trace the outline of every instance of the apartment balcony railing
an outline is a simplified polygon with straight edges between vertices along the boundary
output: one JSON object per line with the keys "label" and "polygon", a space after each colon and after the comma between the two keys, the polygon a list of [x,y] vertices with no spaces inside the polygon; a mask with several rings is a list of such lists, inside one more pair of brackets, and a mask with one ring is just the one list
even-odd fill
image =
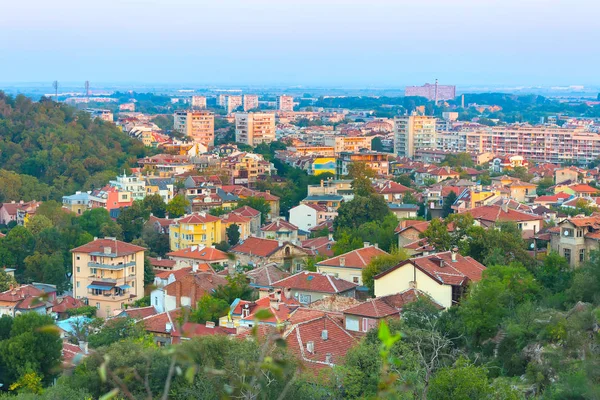
{"label": "apartment balcony railing", "polygon": [[122,269],[126,267],[136,266],[136,262],[135,261],[131,261],[126,263],[116,264],[109,264],[90,261],[87,266],[92,268],[109,269],[115,270]]}

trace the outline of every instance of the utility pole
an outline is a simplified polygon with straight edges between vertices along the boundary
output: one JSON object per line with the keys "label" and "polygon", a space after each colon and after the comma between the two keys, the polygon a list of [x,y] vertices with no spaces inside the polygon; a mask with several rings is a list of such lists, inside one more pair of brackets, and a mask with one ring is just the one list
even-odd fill
{"label": "utility pole", "polygon": [[58,102],[58,85],[59,87],[58,81],[55,80],[53,83],[53,87],[55,90],[55,101]]}

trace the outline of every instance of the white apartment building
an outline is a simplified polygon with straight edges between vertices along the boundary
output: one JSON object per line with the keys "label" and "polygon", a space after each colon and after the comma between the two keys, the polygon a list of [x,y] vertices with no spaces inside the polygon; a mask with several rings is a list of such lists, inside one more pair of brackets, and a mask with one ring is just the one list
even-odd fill
{"label": "white apartment building", "polygon": [[428,116],[412,115],[397,117],[394,119],[395,127],[394,153],[403,157],[414,157],[415,151],[421,149],[435,149],[437,141],[436,124],[436,118]]}
{"label": "white apartment building", "polygon": [[226,97],[225,107],[226,109],[228,114],[229,114],[241,107],[242,107],[242,96],[240,95],[231,95]]}
{"label": "white apartment building", "polygon": [[275,140],[275,115],[268,113],[236,113],[235,116],[236,138],[236,142],[247,144],[251,146],[255,146],[261,143],[269,143]]}
{"label": "white apartment building", "polygon": [[191,105],[193,109],[206,109],[207,107],[207,101],[205,96],[192,96],[191,101]]}
{"label": "white apartment building", "polygon": [[334,147],[334,153],[338,154],[342,152],[350,152],[355,153],[365,149],[367,150],[371,150],[372,141],[372,137],[362,136],[346,136],[324,135],[324,139],[323,143],[325,147]]}
{"label": "white apartment building", "polygon": [[243,95],[243,109],[246,113],[247,112],[254,109],[258,109],[259,107],[259,99],[258,95]]}
{"label": "white apartment building", "polygon": [[110,186],[117,188],[120,191],[131,192],[132,200],[143,200],[146,195],[145,183],[144,179],[139,178],[136,176],[127,176],[125,173],[121,176],[117,176],[117,180],[112,180],[109,182]]}
{"label": "white apartment building", "polygon": [[184,135],[190,138],[195,142],[203,145],[209,147],[214,145],[214,114],[209,111],[187,111],[178,111],[174,113],[174,129]]}

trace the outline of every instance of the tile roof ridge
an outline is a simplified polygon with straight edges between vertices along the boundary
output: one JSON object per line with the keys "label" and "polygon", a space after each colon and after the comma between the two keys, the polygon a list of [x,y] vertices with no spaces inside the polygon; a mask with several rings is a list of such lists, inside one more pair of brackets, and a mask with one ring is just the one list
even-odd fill
{"label": "tile roof ridge", "polygon": [[330,283],[334,289],[336,293],[339,292],[336,286],[329,275],[327,274],[325,274],[325,275]]}

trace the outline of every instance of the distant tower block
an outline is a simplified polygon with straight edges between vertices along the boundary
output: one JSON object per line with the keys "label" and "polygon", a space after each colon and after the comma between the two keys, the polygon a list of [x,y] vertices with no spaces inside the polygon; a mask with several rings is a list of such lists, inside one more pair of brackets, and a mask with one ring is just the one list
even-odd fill
{"label": "distant tower block", "polygon": [[464,110],[465,104],[465,97],[463,93],[461,96],[461,106]]}
{"label": "distant tower block", "polygon": [[438,103],[438,80],[436,77],[435,84],[435,96],[434,103],[437,107]]}
{"label": "distant tower block", "polygon": [[89,81],[86,80],[85,83],[85,94],[87,102],[89,102],[90,90],[90,85]]}
{"label": "distant tower block", "polygon": [[53,87],[55,90],[55,101],[58,102],[58,88],[59,86],[58,81],[54,81],[53,83]]}

